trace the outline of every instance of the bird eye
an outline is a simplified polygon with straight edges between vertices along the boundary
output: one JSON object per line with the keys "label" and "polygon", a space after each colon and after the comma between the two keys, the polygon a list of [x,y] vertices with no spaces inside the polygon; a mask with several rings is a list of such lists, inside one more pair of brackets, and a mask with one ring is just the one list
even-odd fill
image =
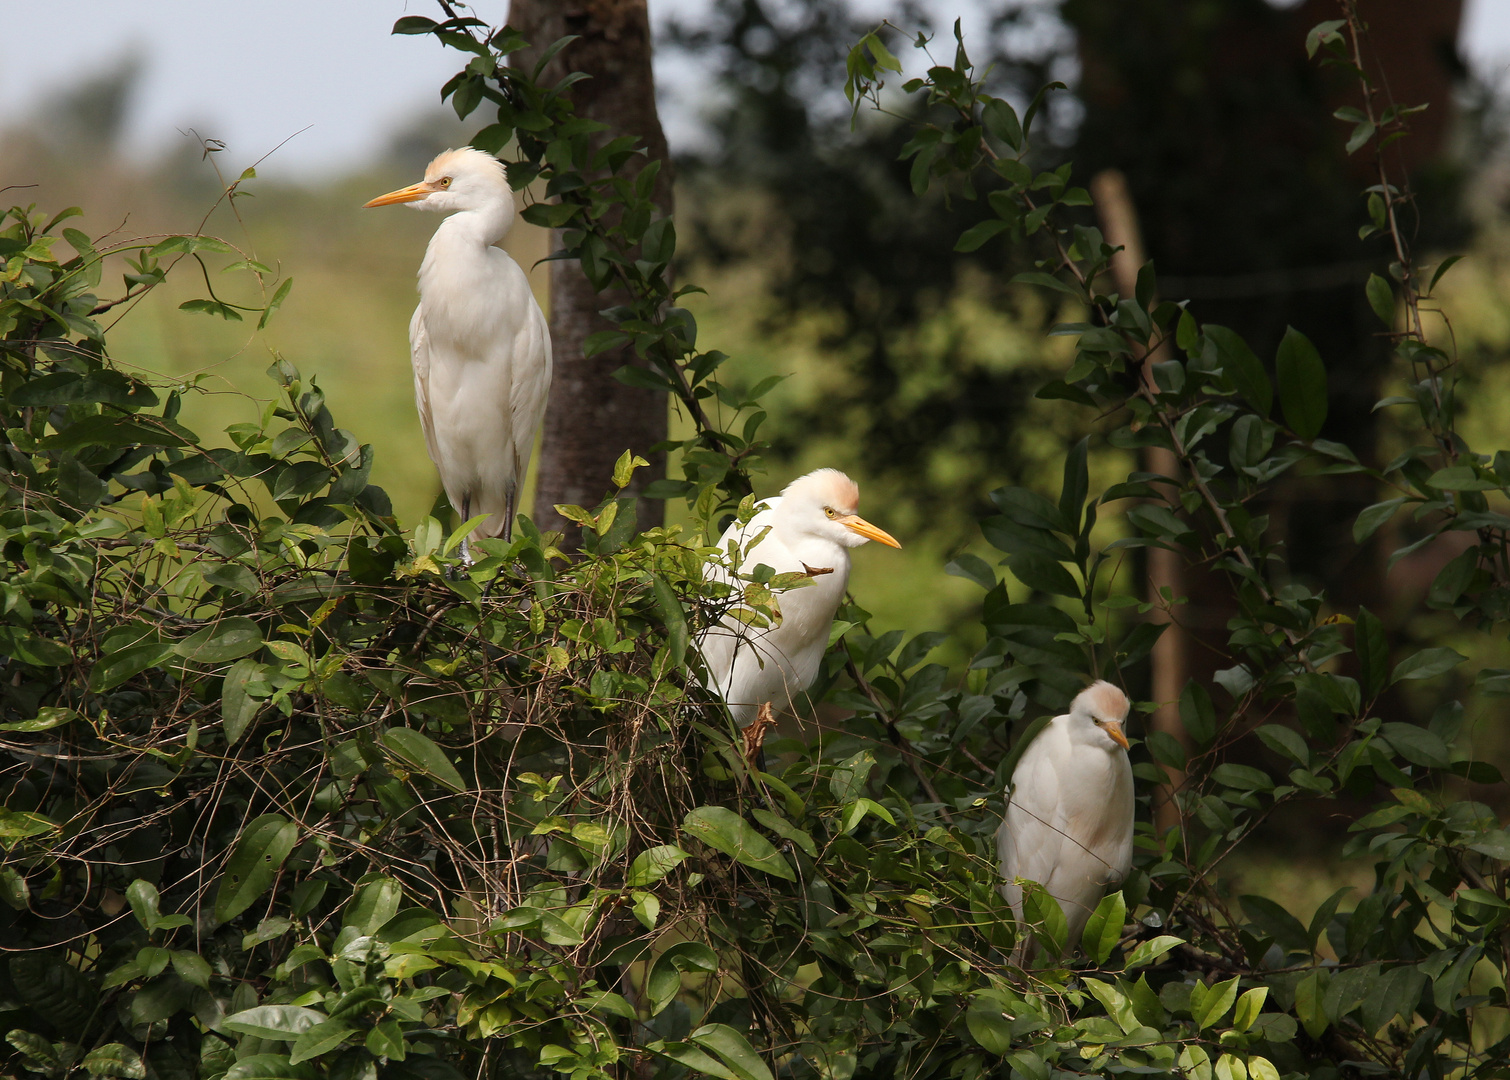
{"label": "bird eye", "polygon": [[831,507],[825,507],[825,512],[827,516],[831,519],[837,517],[837,512]]}
{"label": "bird eye", "polygon": [[444,177],[438,182],[442,188],[448,188],[452,182],[452,177]]}

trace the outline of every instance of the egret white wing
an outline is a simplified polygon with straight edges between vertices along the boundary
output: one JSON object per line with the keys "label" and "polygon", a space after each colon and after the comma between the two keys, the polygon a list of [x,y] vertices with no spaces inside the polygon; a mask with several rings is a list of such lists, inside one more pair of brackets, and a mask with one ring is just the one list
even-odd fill
{"label": "egret white wing", "polygon": [[409,333],[416,405],[429,456],[436,465],[440,465],[430,407],[428,383],[430,370],[429,343],[421,306],[416,307],[410,322]]}

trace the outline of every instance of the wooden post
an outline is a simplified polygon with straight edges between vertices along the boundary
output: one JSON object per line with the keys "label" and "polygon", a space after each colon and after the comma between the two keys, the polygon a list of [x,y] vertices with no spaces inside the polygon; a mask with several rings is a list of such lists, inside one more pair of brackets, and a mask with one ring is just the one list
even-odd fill
{"label": "wooden post", "polygon": [[[1145,261],[1137,217],[1124,174],[1116,170],[1104,170],[1092,178],[1090,188],[1107,243],[1123,249],[1112,258],[1111,270],[1117,291],[1123,297],[1134,296],[1138,271]],[[1151,654],[1151,697],[1159,706],[1149,719],[1149,730],[1171,734],[1189,754],[1191,745],[1180,718],[1178,702],[1188,677],[1186,632],[1158,607],[1151,614],[1154,619],[1171,623],[1156,643]],[[1146,548],[1147,560],[1146,599],[1158,605],[1166,589],[1171,599],[1184,597],[1183,566],[1178,552],[1155,546]],[[1185,781],[1184,771],[1161,765],[1167,781],[1156,790],[1153,801],[1155,826],[1160,834],[1181,823],[1181,813],[1175,795]],[[1174,452],[1163,447],[1147,447],[1143,455],[1143,470],[1178,481],[1181,467]],[[1168,357],[1167,343],[1162,343],[1143,358],[1142,378],[1153,388],[1152,366]]]}

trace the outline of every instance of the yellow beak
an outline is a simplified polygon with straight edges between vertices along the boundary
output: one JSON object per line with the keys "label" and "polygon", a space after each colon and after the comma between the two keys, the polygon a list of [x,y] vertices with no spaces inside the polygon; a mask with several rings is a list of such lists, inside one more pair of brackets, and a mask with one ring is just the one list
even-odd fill
{"label": "yellow beak", "polygon": [[426,180],[377,197],[364,204],[364,208],[368,208],[416,201],[426,197],[437,189]]}
{"label": "yellow beak", "polygon": [[900,543],[888,533],[857,515],[847,515],[836,519],[846,527],[869,540],[874,540],[895,548],[900,548]]}
{"label": "yellow beak", "polygon": [[1118,744],[1125,750],[1129,750],[1129,743],[1120,722],[1107,720],[1102,724],[1103,730]]}

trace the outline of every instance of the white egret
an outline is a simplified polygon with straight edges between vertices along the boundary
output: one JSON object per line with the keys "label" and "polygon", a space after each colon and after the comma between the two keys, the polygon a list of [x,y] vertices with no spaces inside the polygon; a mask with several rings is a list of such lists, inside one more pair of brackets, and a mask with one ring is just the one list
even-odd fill
{"label": "white egret", "polygon": [[1033,956],[1033,939],[1023,923],[1023,892],[1016,879],[1038,882],[1059,903],[1068,926],[1067,952],[1077,947],[1087,920],[1108,887],[1121,883],[1131,868],[1134,819],[1134,787],[1123,726],[1129,710],[1128,698],[1115,685],[1099,680],[1076,696],[1068,713],[1051,719],[1026,746],[1010,777],[1005,816],[997,835],[1003,895],[1011,905],[1019,925],[1018,963],[1027,963]]}
{"label": "white egret", "polygon": [[409,325],[417,408],[430,456],[437,468],[449,500],[463,521],[484,513],[490,516],[474,530],[474,535],[510,537],[519,494],[544,410],[551,372],[551,343],[548,324],[519,265],[496,245],[509,231],[515,219],[514,199],[501,161],[471,147],[443,152],[428,165],[423,181],[375,198],[366,207],[400,204],[451,215],[435,230],[418,273],[420,300]]}
{"label": "white egret", "polygon": [[[813,583],[781,591],[777,598],[781,619],[775,626],[754,627],[729,614],[701,635],[698,645],[707,667],[710,689],[718,691],[741,727],[753,720],[760,705],[771,702],[778,708],[790,707],[793,696],[806,689],[818,673],[837,607],[846,589],[850,568],[849,550],[872,540],[897,548],[901,545],[888,533],[856,515],[859,488],[848,476],[834,469],[820,469],[791,482],[777,498],[767,499],[746,526],[732,525],[719,541],[723,551],[735,540],[743,554],[739,572],[747,574],[763,563],[777,573],[806,573]],[[724,568],[710,565],[708,576],[742,588],[742,583]]]}

